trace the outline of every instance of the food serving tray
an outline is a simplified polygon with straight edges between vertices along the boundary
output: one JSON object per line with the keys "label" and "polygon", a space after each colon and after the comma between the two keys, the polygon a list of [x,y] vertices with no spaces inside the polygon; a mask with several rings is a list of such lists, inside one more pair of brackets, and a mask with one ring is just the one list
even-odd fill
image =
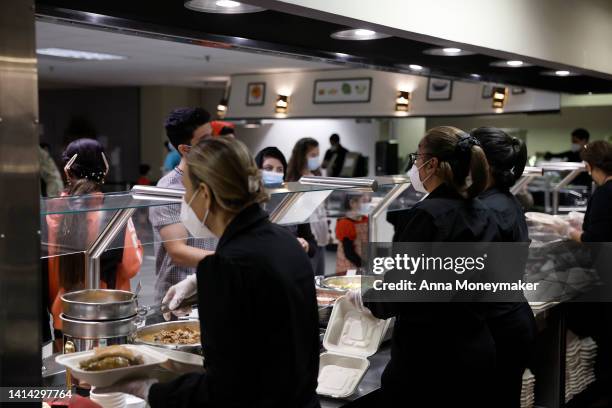
{"label": "food serving tray", "polygon": [[79,363],[93,356],[94,350],[60,355],[56,357],[56,362],[70,370],[73,377],[81,381],[96,387],[104,387],[112,385],[122,380],[129,378],[148,377],[151,372],[151,368],[165,363],[169,358],[161,353],[146,346],[132,345],[123,345],[134,353],[142,356],[144,364],[127,367],[97,371],[86,371],[80,368]]}
{"label": "food serving tray", "polygon": [[199,320],[189,320],[185,321],[177,321],[165,322],[142,327],[137,330],[134,343],[174,350],[196,353],[201,352],[201,342],[185,344],[175,343],[163,343],[153,340],[152,336],[163,330],[172,330],[188,328],[195,331],[200,332],[200,325]]}

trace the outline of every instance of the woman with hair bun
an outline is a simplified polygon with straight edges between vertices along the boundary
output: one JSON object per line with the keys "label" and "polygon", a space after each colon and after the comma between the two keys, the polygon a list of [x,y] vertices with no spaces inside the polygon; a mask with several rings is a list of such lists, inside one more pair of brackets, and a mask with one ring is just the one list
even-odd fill
{"label": "woman with hair bun", "polygon": [[[293,235],[283,227],[271,223],[260,204],[268,199],[259,170],[245,145],[234,138],[207,138],[193,146],[187,157],[187,166],[184,176],[185,194],[181,211],[182,222],[194,237],[219,237],[216,252],[203,258],[198,265],[197,272],[170,288],[163,300],[175,314],[182,300],[197,293],[205,373],[190,373],[168,383],[158,383],[151,379],[132,380],[101,392],[116,391],[130,393],[146,399],[151,407],[254,407],[271,407],[316,408],[320,406],[316,392],[319,356],[319,334],[317,305],[312,269],[307,255]],[[278,324],[269,325],[271,310]]]}
{"label": "woman with hair bun", "polygon": [[[527,161],[527,151],[525,143],[519,139],[508,135],[500,129],[491,127],[482,127],[471,131],[471,135],[477,139],[485,153],[489,166],[487,187],[480,195],[480,199],[492,212],[501,234],[501,241],[508,242],[524,243],[508,250],[512,250],[512,256],[521,256],[526,263],[529,239],[527,224],[522,207],[516,197],[509,190],[522,175]],[[534,315],[523,295],[509,302],[492,302],[487,305],[487,324],[495,342],[496,352],[496,361],[495,382],[493,386],[493,393],[496,407],[519,408],[522,386],[522,379],[524,371],[527,367],[534,343],[536,330]],[[516,276],[504,276],[503,279],[508,282],[522,279],[525,270],[519,268],[508,273]]]}
{"label": "woman with hair bun", "polygon": [[[104,198],[102,188],[109,169],[109,165],[102,145],[95,139],[82,138],[73,141],[68,145],[62,155],[65,176],[68,182],[65,190],[60,196],[85,196],[80,200],[49,201],[47,206],[65,205],[69,208],[58,208],[55,214],[51,214],[46,217],[48,233],[49,256],[48,260],[49,280],[49,309],[53,317],[53,325],[56,332],[56,338],[61,338],[62,321],[60,317],[62,310],[61,295],[69,292],[84,289],[85,283],[85,260],[82,254],[83,250],[94,241],[101,231],[105,214],[98,211],[76,211],[102,207]],[[130,290],[130,280],[139,272],[143,258],[143,248],[138,238],[131,218],[126,224],[121,248],[113,248],[104,252],[100,260],[101,272],[99,287],[105,289]],[[63,252],[64,256],[56,257]]]}
{"label": "woman with hair bun", "polygon": [[[455,407],[489,407],[488,390],[495,363],[495,346],[485,322],[485,305],[468,302],[394,302],[374,301],[373,290],[366,294],[368,308],[374,316],[381,319],[396,318],[392,341],[391,359],[383,374],[381,384],[381,403],[376,406]],[[417,152],[411,155],[410,179],[415,190],[429,194],[404,214],[400,229],[396,231],[394,242],[428,243],[433,242],[489,242],[499,240],[499,234],[490,212],[476,197],[486,188],[488,169],[486,158],[478,140],[457,128],[444,126],[430,129],[420,141]],[[360,305],[360,292],[351,292],[350,298],[356,305]]]}

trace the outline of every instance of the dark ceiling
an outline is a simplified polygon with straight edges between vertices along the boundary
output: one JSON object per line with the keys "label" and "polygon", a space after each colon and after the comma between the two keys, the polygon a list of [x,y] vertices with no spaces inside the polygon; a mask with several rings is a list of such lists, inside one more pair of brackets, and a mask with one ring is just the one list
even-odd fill
{"label": "dark ceiling", "polygon": [[[176,40],[193,42],[211,46],[227,47],[293,55],[302,58],[319,59],[357,66],[402,72],[408,72],[397,67],[397,64],[417,64],[429,68],[428,75],[468,79],[471,73],[480,74],[482,81],[572,93],[612,93],[612,80],[583,75],[566,77],[544,76],[541,72],[552,68],[539,66],[508,68],[490,67],[490,63],[499,59],[490,56],[479,54],[464,56],[435,56],[423,54],[423,50],[438,47],[427,43],[394,37],[369,41],[345,41],[332,39],[329,34],[347,27],[331,23],[274,11],[232,15],[202,13],[186,9],[182,0],[153,1],[149,0],[36,0],[37,15],[65,19],[88,25],[101,25],[118,29],[140,32],[144,35],[171,36]],[[338,57],[334,53],[346,53],[351,57]]]}

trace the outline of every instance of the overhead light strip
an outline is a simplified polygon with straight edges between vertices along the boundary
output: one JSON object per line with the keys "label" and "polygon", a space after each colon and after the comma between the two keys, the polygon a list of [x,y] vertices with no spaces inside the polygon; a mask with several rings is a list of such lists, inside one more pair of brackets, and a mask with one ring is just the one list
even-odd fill
{"label": "overhead light strip", "polygon": [[59,48],[41,48],[36,51],[38,55],[42,55],[63,58],[85,60],[98,61],[123,60],[128,57],[118,55],[94,52]]}

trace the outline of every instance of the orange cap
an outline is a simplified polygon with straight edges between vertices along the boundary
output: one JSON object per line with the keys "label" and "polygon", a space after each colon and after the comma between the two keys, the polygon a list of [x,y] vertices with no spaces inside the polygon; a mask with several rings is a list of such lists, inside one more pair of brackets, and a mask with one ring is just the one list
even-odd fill
{"label": "orange cap", "polygon": [[224,127],[229,127],[233,129],[236,128],[234,124],[230,122],[220,121],[212,121],[211,124],[213,132],[213,136],[219,136],[219,135],[221,131]]}

